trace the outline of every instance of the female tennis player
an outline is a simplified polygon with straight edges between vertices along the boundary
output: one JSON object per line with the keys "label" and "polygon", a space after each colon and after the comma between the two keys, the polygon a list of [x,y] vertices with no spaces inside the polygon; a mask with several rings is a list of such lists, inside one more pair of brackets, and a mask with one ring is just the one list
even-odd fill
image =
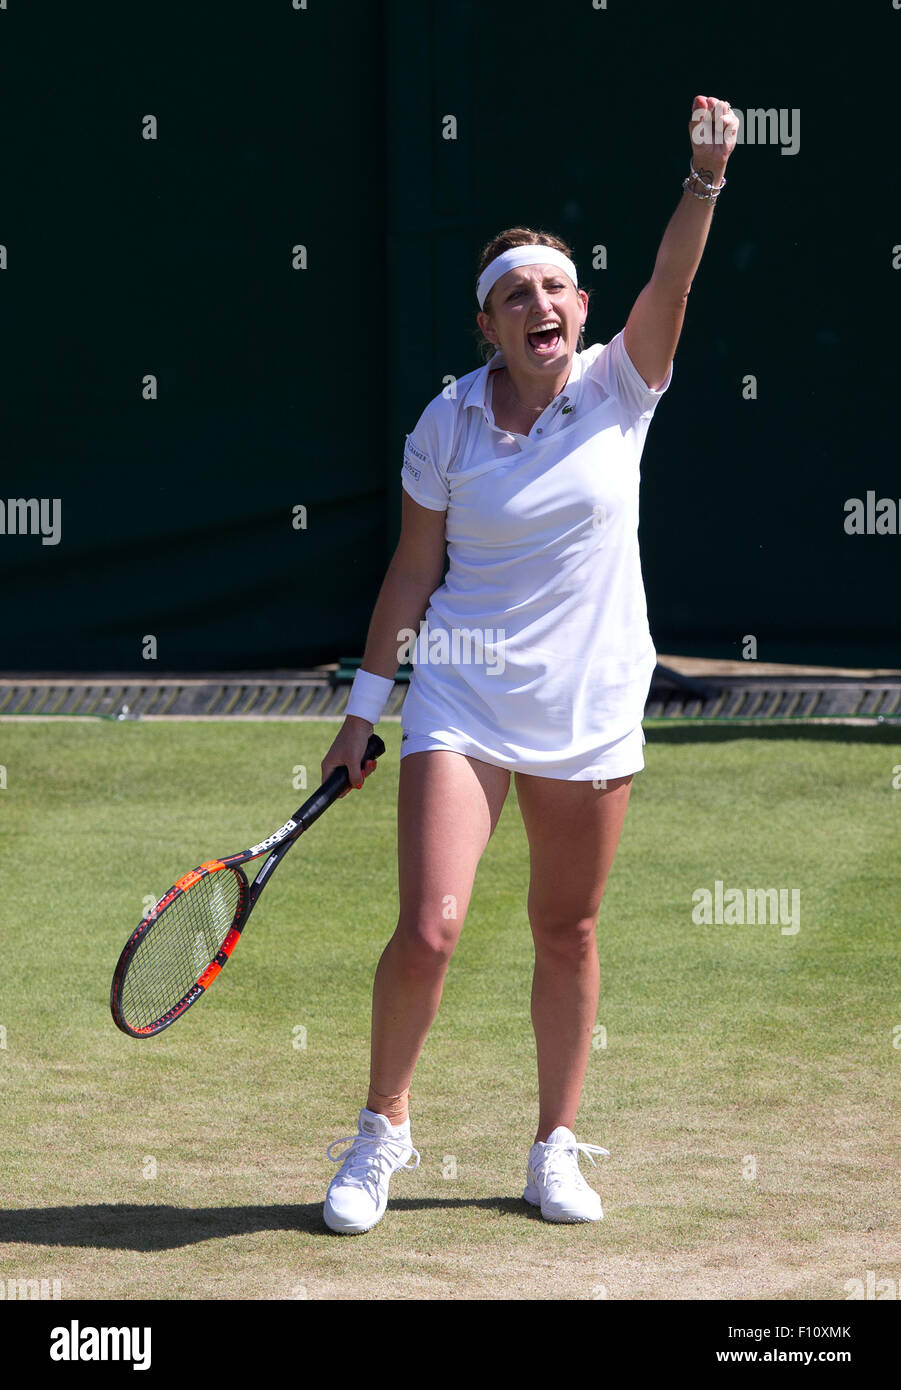
{"label": "female tennis player", "polygon": [[567,245],[557,237],[521,227],[499,234],[482,253],[477,282],[478,326],[493,356],[430,403],[407,441],[404,458],[402,532],[377,600],[344,723],[322,764],[323,779],[342,764],[356,787],[367,742],[416,633],[411,683],[403,707],[398,812],[399,919],[375,972],[369,1088],[356,1133],[329,1146],[329,1157],[342,1165],[329,1186],[323,1216],[330,1230],[348,1235],[369,1230],[385,1213],[391,1174],[420,1164],[411,1140],[408,1101],[415,1065],[438,1008],[446,971],[464,922],[479,860],[498,822],[513,774],[530,851],[528,910],[535,954],[531,1009],[537,1047],[538,1119],[523,1197],[551,1222],[600,1220],[601,1200],[579,1171],[579,1158],[608,1151],[576,1140],[574,1130],[599,1000],[596,919],[624,820],[634,773],[644,768],[641,721],[656,657],[648,625],[637,537],[640,457],[654,410],[669,385],[690,287],[699,265],[739,126],[728,102],[697,96],[689,125],[693,158],[682,196],[662,239],[651,279],[638,296],[624,329],[608,343],[581,349],[588,305]]}

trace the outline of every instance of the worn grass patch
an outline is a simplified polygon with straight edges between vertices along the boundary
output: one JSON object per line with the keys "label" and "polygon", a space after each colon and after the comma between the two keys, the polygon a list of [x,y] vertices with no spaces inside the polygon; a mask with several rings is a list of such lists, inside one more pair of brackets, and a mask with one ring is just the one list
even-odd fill
{"label": "worn grass patch", "polygon": [[[400,727],[380,726],[389,750],[363,792],[340,801],[296,847],[271,882],[231,963],[209,995],[161,1037],[138,1043],[116,1032],[107,1008],[111,972],[128,932],[176,875],[213,854],[233,852],[277,827],[307,794],[291,785],[297,765],[306,766],[310,789],[336,723],[0,723],[0,817],[4,870],[0,920],[0,1279],[60,1278],[64,1298],[584,1299],[844,1298],[848,1279],[901,1276],[893,1230],[897,1191],[891,1095],[898,1073],[897,937],[901,795],[892,785],[901,745],[883,730],[648,728],[647,769],[639,775],[599,922],[603,991],[577,1137],[612,1150],[590,1177],[604,1196],[606,1220],[595,1227],[548,1227],[520,1200],[537,1107],[529,1001],[532,954],[526,912],[528,854],[514,789],[484,859],[439,1016],[416,1074],[413,1135],[423,1166],[394,1178],[388,1217],[367,1237],[335,1238],[321,1223],[329,1141],[351,1133],[366,1090],[371,974],[396,921],[396,801]],[[693,893],[725,887],[799,890],[800,927],[695,923]]]}

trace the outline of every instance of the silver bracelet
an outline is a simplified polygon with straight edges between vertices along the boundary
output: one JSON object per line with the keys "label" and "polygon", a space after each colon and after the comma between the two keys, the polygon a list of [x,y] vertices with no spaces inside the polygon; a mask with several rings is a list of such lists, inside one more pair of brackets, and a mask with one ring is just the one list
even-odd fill
{"label": "silver bracelet", "polygon": [[[692,163],[690,163],[690,174],[683,182],[682,187],[696,197],[702,201],[714,203],[726,185],[726,179],[724,175],[722,184],[717,187],[713,184],[705,182],[695,170]],[[692,184],[698,184],[704,189],[705,193],[698,193]]]}

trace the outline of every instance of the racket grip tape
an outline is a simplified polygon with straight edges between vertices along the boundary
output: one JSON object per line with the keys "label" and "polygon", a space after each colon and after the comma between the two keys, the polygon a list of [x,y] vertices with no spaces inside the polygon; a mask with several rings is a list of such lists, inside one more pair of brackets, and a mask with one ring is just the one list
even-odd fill
{"label": "racket grip tape", "polygon": [[[334,770],[318,790],[303,807],[297,818],[305,829],[316,820],[346,789],[351,784],[346,766],[340,766]],[[361,771],[369,761],[375,760],[385,752],[385,746],[381,738],[373,733],[370,737],[361,764]]]}

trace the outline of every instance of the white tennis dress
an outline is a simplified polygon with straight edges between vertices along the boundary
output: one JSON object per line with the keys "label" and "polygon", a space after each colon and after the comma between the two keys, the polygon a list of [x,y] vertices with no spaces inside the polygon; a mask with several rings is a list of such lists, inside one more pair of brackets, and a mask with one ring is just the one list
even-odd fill
{"label": "white tennis dress", "polygon": [[626,352],[622,335],[574,354],[568,382],[525,435],[509,433],[493,423],[491,375],[505,363],[502,352],[431,400],[406,442],[402,486],[421,506],[445,512],[449,566],[444,582],[433,593],[419,633],[403,654],[415,667],[402,710],[402,755],[428,748],[448,748],[508,769],[570,781],[622,776],[643,767],[641,721],[656,657],[648,625],[637,532],[641,453],[656,404],[671,383],[672,367],[659,391],[649,389]]}

